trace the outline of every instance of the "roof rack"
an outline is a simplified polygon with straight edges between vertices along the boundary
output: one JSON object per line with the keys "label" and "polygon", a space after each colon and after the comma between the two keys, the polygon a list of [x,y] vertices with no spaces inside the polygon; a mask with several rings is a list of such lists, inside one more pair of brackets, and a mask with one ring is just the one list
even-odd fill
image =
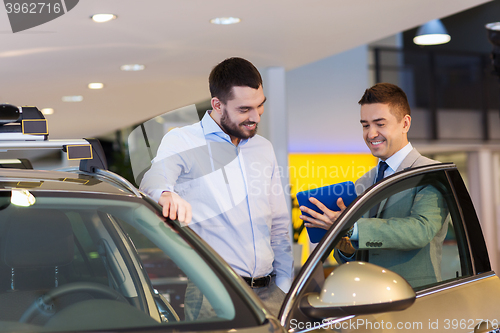
{"label": "roof rack", "polygon": [[49,140],[47,122],[42,113],[35,107],[18,107],[7,104],[0,104],[0,150],[21,150],[44,149],[60,149],[67,153],[68,160],[80,160],[79,170],[87,172],[95,173],[97,169],[107,170],[108,166],[104,152],[99,140],[92,138],[76,140]]}
{"label": "roof rack", "polygon": [[81,171],[94,173],[96,169],[102,169],[107,170],[108,168],[104,151],[98,139],[84,138],[86,139],[62,140],[30,141],[0,141],[0,150],[8,151],[9,150],[22,150],[45,149],[59,149],[67,153],[67,158],[70,160],[80,160],[79,170]]}
{"label": "roof rack", "polygon": [[101,169],[97,169],[95,173],[101,176],[105,177],[109,179],[128,190],[138,197],[142,197],[143,196],[135,186],[134,186],[127,180],[123,177],[119,175],[106,170]]}
{"label": "roof rack", "polygon": [[8,104],[0,104],[0,140],[47,140],[48,138],[48,132],[47,121],[41,112],[35,107],[31,107],[27,106],[23,107],[18,107]]}

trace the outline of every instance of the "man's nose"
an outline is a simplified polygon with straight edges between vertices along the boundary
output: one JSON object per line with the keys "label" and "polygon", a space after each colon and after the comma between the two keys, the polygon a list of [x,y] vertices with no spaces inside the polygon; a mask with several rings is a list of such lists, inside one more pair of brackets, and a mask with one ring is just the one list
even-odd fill
{"label": "man's nose", "polygon": [[370,126],[370,127],[368,131],[368,138],[371,139],[376,138],[378,136],[378,132],[376,128],[374,126]]}
{"label": "man's nose", "polygon": [[249,119],[247,119],[251,122],[259,123],[260,122],[261,114],[260,115],[257,109],[252,109],[249,114]]}

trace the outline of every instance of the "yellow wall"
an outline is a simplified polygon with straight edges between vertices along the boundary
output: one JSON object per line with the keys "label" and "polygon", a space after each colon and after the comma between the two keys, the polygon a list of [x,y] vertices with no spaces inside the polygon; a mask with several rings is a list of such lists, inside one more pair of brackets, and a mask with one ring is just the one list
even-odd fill
{"label": "yellow wall", "polygon": [[[377,165],[377,159],[370,154],[329,154],[291,153],[289,156],[289,174],[292,197],[294,201],[292,212],[292,221],[295,229],[299,228],[303,222],[299,217],[301,214],[294,196],[298,192],[346,181],[355,181],[370,169]],[[310,253],[309,246],[309,239],[305,228],[300,234],[298,238],[298,243],[303,245],[302,249],[302,265],[306,260]],[[333,258],[329,259],[334,261]]]}

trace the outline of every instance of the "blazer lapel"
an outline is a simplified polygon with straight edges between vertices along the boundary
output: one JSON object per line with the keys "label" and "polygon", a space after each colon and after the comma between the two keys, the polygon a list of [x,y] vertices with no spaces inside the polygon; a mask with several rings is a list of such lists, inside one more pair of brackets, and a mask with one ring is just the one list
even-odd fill
{"label": "blazer lapel", "polygon": [[[400,165],[396,171],[396,173],[410,168],[414,165],[417,160],[421,155],[414,147],[410,152],[405,158]],[[385,199],[381,201],[379,209],[376,216],[380,216],[380,213],[384,210],[387,203],[388,198]]]}
{"label": "blazer lapel", "polygon": [[356,192],[358,196],[368,188],[373,185],[377,172],[377,167],[375,167],[370,170],[364,175],[356,182]]}

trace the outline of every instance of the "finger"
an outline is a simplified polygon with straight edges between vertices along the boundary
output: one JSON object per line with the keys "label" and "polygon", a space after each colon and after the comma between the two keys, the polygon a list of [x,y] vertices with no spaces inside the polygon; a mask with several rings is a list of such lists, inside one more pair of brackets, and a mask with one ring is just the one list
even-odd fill
{"label": "finger", "polygon": [[323,224],[326,222],[319,220],[303,215],[302,215],[300,216],[299,217],[299,218],[306,222],[318,224]]}
{"label": "finger", "polygon": [[310,199],[309,197],[309,201],[315,205],[324,213],[328,215],[334,215],[335,211],[333,211],[327,208],[325,205],[315,198],[311,197]]}
{"label": "finger", "polygon": [[342,198],[340,196],[337,201],[337,205],[340,209],[343,212],[346,208],[345,204],[344,203]]}
{"label": "finger", "polygon": [[322,210],[325,209],[329,209],[326,206],[317,199],[313,197],[311,197],[310,196],[309,201],[315,205],[320,209]]}
{"label": "finger", "polygon": [[329,229],[330,225],[329,223],[319,220],[315,219],[305,216],[301,216],[299,217],[305,221],[304,226],[309,227],[316,228]]}
{"label": "finger", "polygon": [[320,225],[311,223],[304,223],[304,226],[308,228],[317,228],[326,229],[328,228],[324,225]]}
{"label": "finger", "polygon": [[325,217],[324,215],[313,210],[307,207],[303,206],[301,206],[300,209],[301,211],[310,215],[314,218],[321,220],[325,220],[326,223]]}
{"label": "finger", "polygon": [[162,212],[164,217],[168,217],[169,209],[169,205],[167,204],[163,206]]}
{"label": "finger", "polygon": [[186,215],[186,211],[185,206],[181,203],[176,207],[178,207],[177,212],[177,217],[180,223],[181,222],[185,222]]}
{"label": "finger", "polygon": [[177,218],[177,206],[174,202],[170,202],[170,211],[169,218],[172,220],[176,220]]}

